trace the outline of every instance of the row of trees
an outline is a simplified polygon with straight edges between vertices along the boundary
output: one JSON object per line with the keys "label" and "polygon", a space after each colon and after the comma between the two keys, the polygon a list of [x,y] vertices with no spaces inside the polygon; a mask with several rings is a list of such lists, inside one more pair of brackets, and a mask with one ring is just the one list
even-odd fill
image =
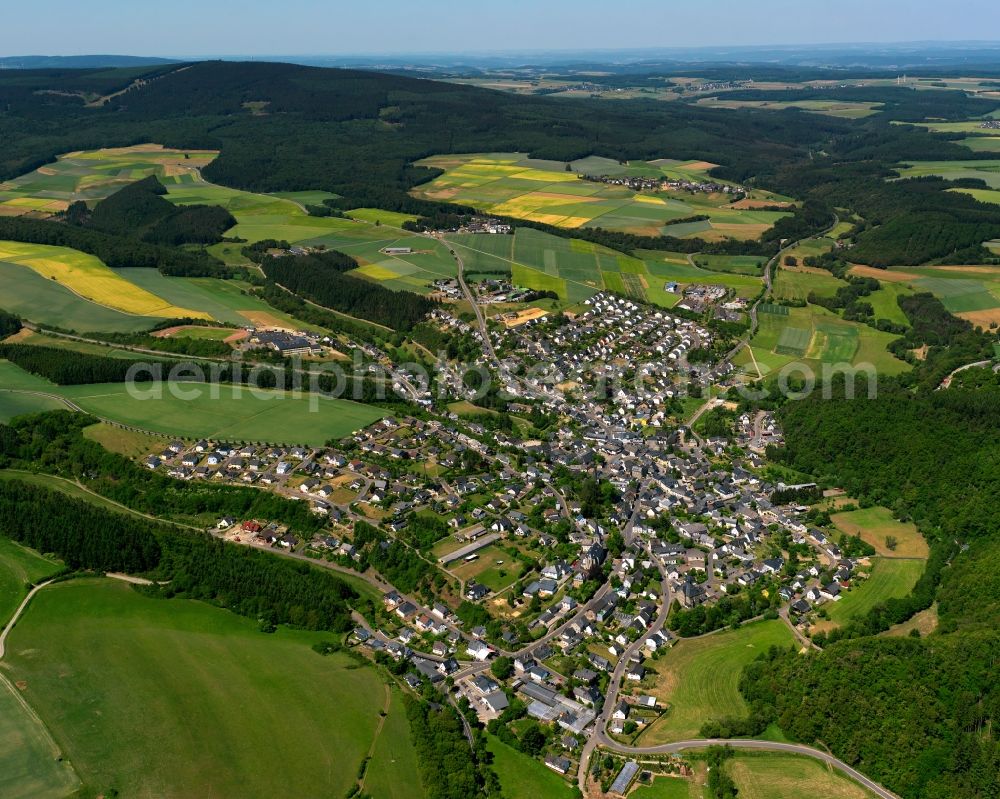
{"label": "row of trees", "polygon": [[262,263],[262,269],[269,280],[306,299],[330,309],[402,331],[408,330],[423,319],[436,305],[433,301],[411,292],[390,290],[377,284],[344,273],[357,267],[357,262],[336,250],[298,256],[294,255],[267,259]]}

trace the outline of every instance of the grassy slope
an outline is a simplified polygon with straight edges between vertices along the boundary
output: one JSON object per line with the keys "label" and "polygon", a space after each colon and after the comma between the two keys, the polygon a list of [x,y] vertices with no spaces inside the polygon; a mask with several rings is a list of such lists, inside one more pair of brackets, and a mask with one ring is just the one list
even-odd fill
{"label": "grassy slope", "polygon": [[669,711],[640,737],[640,743],[645,746],[697,737],[702,724],[710,719],[745,714],[746,707],[737,687],[740,672],[745,665],[772,646],[785,646],[793,642],[792,634],[781,620],[750,623],[736,630],[728,630],[697,639],[682,640],[652,665],[658,673],[657,684],[651,692],[669,705]]}
{"label": "grassy slope", "polygon": [[58,749],[42,725],[29,711],[14,692],[18,690],[0,682],[0,795],[7,799],[62,799],[79,786],[79,780],[68,762],[58,760]]}
{"label": "grassy slope", "polygon": [[538,761],[511,748],[493,736],[488,737],[488,748],[494,758],[492,767],[499,777],[505,799],[570,799],[573,795],[573,790],[565,780]]}
{"label": "grassy slope", "polygon": [[[20,690],[2,682],[0,686],[0,795],[8,799],[61,799],[77,786],[78,781],[71,767],[56,760],[56,748],[40,722],[30,714],[14,691]],[[60,570],[61,565],[0,535],[0,627],[6,624],[27,593],[26,584],[38,582]]]}
{"label": "grassy slope", "polygon": [[27,593],[26,584],[34,584],[59,571],[61,564],[47,558],[4,537],[0,537],[0,628],[8,621]]}
{"label": "grassy slope", "polygon": [[[65,407],[61,402],[55,399],[22,394],[11,393],[0,391],[0,423],[7,422],[18,416],[44,411],[60,409]],[[5,388],[1,384],[0,389]]]}
{"label": "grassy slope", "polygon": [[[846,512],[833,514],[831,518],[838,529],[849,535],[859,534],[881,554],[889,556],[922,558],[928,556],[928,544],[912,522],[901,522],[893,518],[891,511],[883,507],[874,506]],[[890,550],[886,547],[885,540],[887,536],[894,536],[898,542],[895,550]]]}
{"label": "grassy slope", "polygon": [[[346,400],[319,399],[313,411],[309,395],[296,396],[292,393],[261,391],[255,396],[249,390],[227,385],[217,386],[220,396],[212,397],[208,386],[177,386],[176,392],[167,384],[162,384],[159,399],[151,400],[152,393],[142,394],[148,389],[155,392],[157,384],[143,384],[135,397],[122,384],[106,384],[71,386],[57,386],[27,373],[8,362],[0,362],[0,388],[39,391],[70,398],[87,412],[158,433],[189,438],[204,437],[320,446],[332,438],[340,438],[381,418],[385,413],[376,407]],[[192,399],[183,399],[183,393],[191,390],[196,396]]]}
{"label": "grassy slope", "polygon": [[830,619],[837,624],[845,623],[855,616],[862,615],[877,605],[893,597],[900,597],[909,594],[924,568],[924,561],[920,559],[899,559],[879,558],[874,560],[871,575],[844,594],[840,600],[827,606]]}
{"label": "grassy slope", "polygon": [[408,744],[409,728],[401,694],[393,688],[389,713],[375,746],[366,774],[364,791],[374,799],[420,799],[425,793],[420,781],[417,759],[414,748]]}
{"label": "grassy slope", "polygon": [[3,308],[24,318],[42,324],[84,332],[99,330],[113,332],[135,332],[150,329],[160,318],[126,314],[83,299],[55,281],[46,279],[36,272],[23,265],[0,261],[0,282],[4,284]]}
{"label": "grassy slope", "polygon": [[[254,622],[194,601],[146,599],[126,585],[98,578],[51,586],[40,594],[11,637],[8,659],[12,678],[27,682],[25,693],[88,786],[101,791],[113,786],[127,796],[184,797],[188,796],[245,797],[344,795],[356,776],[358,765],[370,747],[384,698],[383,685],[372,670],[358,667],[346,656],[319,657],[307,646],[325,636],[284,630],[268,637],[258,632]],[[409,748],[408,739],[398,739],[399,727],[386,728],[397,747]]]}
{"label": "grassy slope", "polygon": [[779,753],[737,755],[725,765],[735,782],[741,799],[800,799],[804,797],[823,797],[827,799],[865,799],[872,795],[855,782],[830,770],[822,764],[809,758]]}

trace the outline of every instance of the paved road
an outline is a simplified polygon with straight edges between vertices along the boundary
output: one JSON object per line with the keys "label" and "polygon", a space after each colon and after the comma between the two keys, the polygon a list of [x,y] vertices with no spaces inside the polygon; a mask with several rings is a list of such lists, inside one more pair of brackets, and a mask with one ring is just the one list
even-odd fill
{"label": "paved road", "polygon": [[676,754],[686,750],[704,748],[712,746],[728,746],[734,749],[739,749],[784,752],[810,757],[825,763],[850,777],[882,799],[900,799],[897,795],[887,790],[852,767],[827,752],[800,744],[744,739],[704,739],[683,741],[651,747],[630,747],[612,742],[606,748],[624,754]]}
{"label": "paved road", "polygon": [[593,730],[581,752],[578,773],[578,787],[585,796],[590,758],[598,746],[605,746],[615,743],[607,736],[607,726],[614,708],[617,703],[622,681],[631,657],[643,647],[646,638],[661,630],[666,622],[672,599],[667,583],[666,568],[649,552],[650,557],[659,569],[664,590],[661,604],[657,616],[649,628],[632,643],[620,657],[610,679],[602,710],[595,722]]}
{"label": "paved road", "polygon": [[968,369],[973,368],[990,366],[993,362],[992,360],[981,360],[973,363],[966,364],[955,369],[946,376],[938,387],[938,390],[945,389],[949,387],[954,377],[959,373]]}
{"label": "paved road", "polygon": [[473,293],[464,279],[464,261],[454,248],[450,250],[457,263],[457,279],[466,298],[471,305],[476,316],[483,344],[484,351],[495,366],[499,366],[499,361],[495,353],[489,334],[485,317]]}

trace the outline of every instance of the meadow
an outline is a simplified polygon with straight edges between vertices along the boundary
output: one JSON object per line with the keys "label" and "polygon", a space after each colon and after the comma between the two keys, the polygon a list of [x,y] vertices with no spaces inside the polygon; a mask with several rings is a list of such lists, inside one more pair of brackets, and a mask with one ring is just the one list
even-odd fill
{"label": "meadow", "polygon": [[[319,656],[309,647],[325,635],[280,629],[272,635],[261,635],[255,622],[192,600],[150,600],[123,583],[97,578],[53,585],[39,594],[10,638],[7,665],[11,678],[25,684],[23,695],[43,720],[89,790],[102,794],[114,788],[123,796],[193,797],[343,796],[354,783],[360,763],[374,742],[381,708],[390,714],[382,731],[399,765],[415,761],[405,722],[399,723],[400,704],[387,704],[387,689],[372,669],[359,666],[346,655]],[[423,794],[411,773],[392,777],[406,780],[412,797]]]}
{"label": "meadow", "polygon": [[[533,160],[518,152],[435,156],[417,163],[444,170],[444,174],[412,191],[418,197],[468,205],[499,215],[531,220],[565,228],[598,227],[652,236],[664,234],[713,240],[724,238],[755,239],[786,213],[732,205],[732,195],[724,193],[698,193],[682,190],[663,192],[637,192],[626,187],[582,180],[580,175],[670,178],[695,182],[711,180],[707,174],[714,164],[668,160],[620,162],[597,157],[567,163]],[[702,215],[709,217],[708,221],[670,225],[675,221]],[[751,200],[777,201],[772,194],[751,192]]]}
{"label": "meadow", "polygon": [[871,573],[867,579],[856,582],[850,590],[842,594],[839,601],[825,605],[831,622],[835,625],[843,625],[855,617],[863,615],[876,606],[891,598],[907,596],[924,570],[924,559],[909,559],[880,557],[873,559]]}
{"label": "meadow", "polygon": [[881,103],[822,100],[769,101],[757,100],[721,99],[717,97],[708,97],[698,100],[697,104],[714,108],[725,108],[730,109],[751,108],[778,111],[782,111],[794,108],[806,112],[847,119],[860,119],[878,113],[885,106]]}
{"label": "meadow", "polygon": [[56,573],[63,567],[58,561],[43,557],[37,553],[5,537],[0,536],[0,629],[8,622],[27,593],[27,585],[33,585]]}
{"label": "meadow", "polygon": [[[21,687],[10,684],[4,675],[0,675],[0,743],[0,796],[16,799],[62,799],[80,785],[71,765],[58,759],[60,752],[42,723],[36,718],[17,693]],[[60,562],[46,558],[0,535],[0,629],[6,625],[28,592],[28,585],[38,583],[60,571],[63,566]]]}
{"label": "meadow", "polygon": [[693,779],[665,776],[656,778],[650,785],[643,785],[635,789],[628,795],[633,799],[703,799],[704,795],[701,785]]}
{"label": "meadow", "polygon": [[897,337],[862,324],[843,320],[835,313],[819,306],[791,307],[763,303],[758,311],[759,327],[748,348],[744,348],[735,359],[735,363],[746,368],[752,374],[768,375],[793,362],[803,362],[815,370],[827,365],[849,364],[856,366],[872,364],[880,374],[897,374],[910,368],[908,364],[895,358],[886,349],[887,345]]}
{"label": "meadow", "polygon": [[807,796],[828,799],[868,799],[872,795],[859,784],[811,758],[782,753],[741,753],[728,760],[724,766],[734,781],[741,799],[800,799]]}
{"label": "meadow", "polygon": [[66,406],[57,399],[28,394],[14,393],[4,390],[5,386],[0,382],[0,423],[5,423],[18,416],[63,408]]}
{"label": "meadow", "polygon": [[[929,551],[927,542],[912,522],[900,522],[893,517],[891,511],[881,506],[875,506],[839,513],[835,513],[830,517],[837,529],[849,535],[860,535],[862,539],[872,545],[880,555],[908,558],[927,558]],[[894,550],[888,549],[885,542],[887,535],[896,538],[898,544]]]}
{"label": "meadow", "polygon": [[[294,243],[334,247],[355,256],[364,268],[357,274],[384,283],[390,288],[426,292],[436,277],[454,277],[455,263],[441,243],[400,230],[401,223],[414,216],[364,208],[351,211],[348,218],[309,216],[304,207],[337,196],[321,191],[260,194],[212,184],[202,178],[200,170],[217,156],[216,151],[179,151],[150,145],[72,153],[60,157],[55,163],[0,185],[0,213],[29,213],[43,217],[64,209],[71,201],[81,199],[91,205],[133,181],[155,174],[167,190],[166,198],[177,205],[210,204],[226,208],[238,222],[227,234],[254,242],[269,238]],[[180,307],[194,307],[195,313],[165,313],[168,317],[199,316],[240,324],[231,312],[243,309],[222,307],[210,297],[192,297],[185,288],[167,289],[161,281],[158,287],[177,299]],[[228,264],[248,266],[249,262],[239,251],[246,245],[221,242],[208,250]],[[381,250],[394,246],[413,246],[412,255],[386,255]],[[154,281],[145,275],[133,281],[140,289],[149,287]],[[135,288],[127,287],[121,297],[138,296]],[[130,270],[119,270],[119,276],[131,280]],[[96,298],[99,303],[112,296],[103,293]],[[186,279],[170,279],[182,285]],[[112,329],[88,327],[79,330]],[[139,313],[135,308],[122,309]]]}
{"label": "meadow", "polygon": [[64,799],[80,787],[80,781],[70,764],[61,759],[62,753],[42,724],[24,704],[22,698],[14,692],[20,690],[0,678],[0,794],[7,799]]}
{"label": "meadow", "polygon": [[134,397],[124,384],[57,386],[27,373],[7,362],[0,362],[0,387],[28,396],[41,392],[68,399],[87,413],[155,433],[186,438],[223,438],[231,440],[322,446],[326,441],[343,437],[383,417],[386,413],[377,407],[342,399],[317,398],[314,410],[309,394],[266,390],[251,391],[247,388],[225,384],[216,386],[217,396],[212,396],[212,385],[190,383],[158,383],[140,384]]}
{"label": "meadow", "polygon": [[955,180],[963,178],[971,178],[983,180],[991,189],[1000,189],[1000,160],[971,160],[967,161],[937,161],[913,162],[897,170],[902,178],[936,176],[949,180]]}
{"label": "meadow", "polygon": [[662,657],[648,664],[657,671],[656,684],[648,691],[668,706],[668,711],[640,736],[639,744],[645,746],[699,737],[700,728],[706,721],[732,716],[740,717],[746,714],[746,705],[738,690],[738,680],[743,667],[772,646],[788,646],[794,639],[787,626],[780,619],[749,623],[735,630],[726,630],[696,639],[680,640]]}
{"label": "meadow", "polygon": [[122,148],[113,148],[63,154],[53,163],[42,166],[30,173],[0,184],[0,215],[46,215],[64,210],[74,199],[93,203],[108,196],[128,184],[154,174],[162,180],[169,179],[193,183],[200,169],[217,157],[217,151],[195,150],[173,150],[150,144]]}
{"label": "meadow", "polygon": [[915,292],[930,292],[939,299],[948,311],[977,325],[987,328],[994,322],[1000,322],[1000,267],[987,265],[940,265],[884,270],[874,270],[864,267],[852,267],[852,274],[874,277],[882,282],[883,289],[865,300],[889,313],[898,295]]}
{"label": "meadow", "polygon": [[564,779],[537,760],[513,749],[493,736],[487,736],[487,749],[493,756],[492,767],[500,781],[505,799],[571,799],[575,794],[574,789]]}
{"label": "meadow", "polygon": [[147,330],[163,319],[156,317],[127,314],[84,299],[56,281],[47,279],[27,266],[0,261],[0,281],[4,286],[2,306],[5,310],[42,325],[83,332],[101,331],[129,333]]}
{"label": "meadow", "polygon": [[0,261],[17,264],[31,269],[44,278],[57,282],[85,300],[132,315],[172,318],[185,316],[207,318],[205,312],[175,306],[124,279],[94,256],[63,247],[5,241],[0,241]]}

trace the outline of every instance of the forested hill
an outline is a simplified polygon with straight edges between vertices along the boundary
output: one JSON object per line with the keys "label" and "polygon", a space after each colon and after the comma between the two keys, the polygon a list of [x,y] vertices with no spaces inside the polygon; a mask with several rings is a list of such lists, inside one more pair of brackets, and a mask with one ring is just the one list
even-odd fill
{"label": "forested hill", "polygon": [[[829,637],[817,635],[814,640],[831,642],[819,653],[774,652],[745,671],[740,688],[752,709],[750,720],[759,730],[773,721],[796,740],[821,744],[902,796],[914,799],[985,799],[1000,796],[1000,745],[995,732],[1000,720],[1000,509],[996,498],[1000,489],[1000,388],[923,390],[884,382],[876,399],[811,399],[787,403],[779,414],[788,446],[770,453],[797,469],[815,475],[823,485],[839,485],[863,504],[884,504],[900,519],[914,521],[932,546],[927,570],[909,597],[887,601]],[[873,635],[937,602],[938,630],[918,640]]]}
{"label": "forested hill", "polygon": [[390,74],[270,63],[204,62],[118,70],[18,70],[13,76],[0,73],[1,180],[25,173],[68,151],[154,141],[168,146],[219,149],[222,154],[203,171],[208,180],[255,191],[322,189],[343,195],[345,207],[376,207],[422,214],[433,204],[411,198],[406,190],[434,176],[435,170],[414,166],[415,160],[436,153],[523,151],[539,158],[569,160],[594,154],[619,159],[699,159],[720,165],[712,173],[721,178],[754,183],[794,197],[837,204],[870,219],[870,228],[861,231],[855,260],[878,265],[928,260],[961,251],[971,260],[987,257],[978,244],[1000,229],[1000,209],[949,191],[941,180],[910,200],[909,183],[887,184],[893,167],[903,161],[972,159],[985,156],[920,128],[890,124],[892,119],[921,117],[928,108],[941,106],[948,118],[982,115],[1000,107],[1000,102],[933,90],[895,93],[885,112],[866,120],[848,120],[807,113],[716,109],[690,103],[643,100],[608,101],[517,95]]}

